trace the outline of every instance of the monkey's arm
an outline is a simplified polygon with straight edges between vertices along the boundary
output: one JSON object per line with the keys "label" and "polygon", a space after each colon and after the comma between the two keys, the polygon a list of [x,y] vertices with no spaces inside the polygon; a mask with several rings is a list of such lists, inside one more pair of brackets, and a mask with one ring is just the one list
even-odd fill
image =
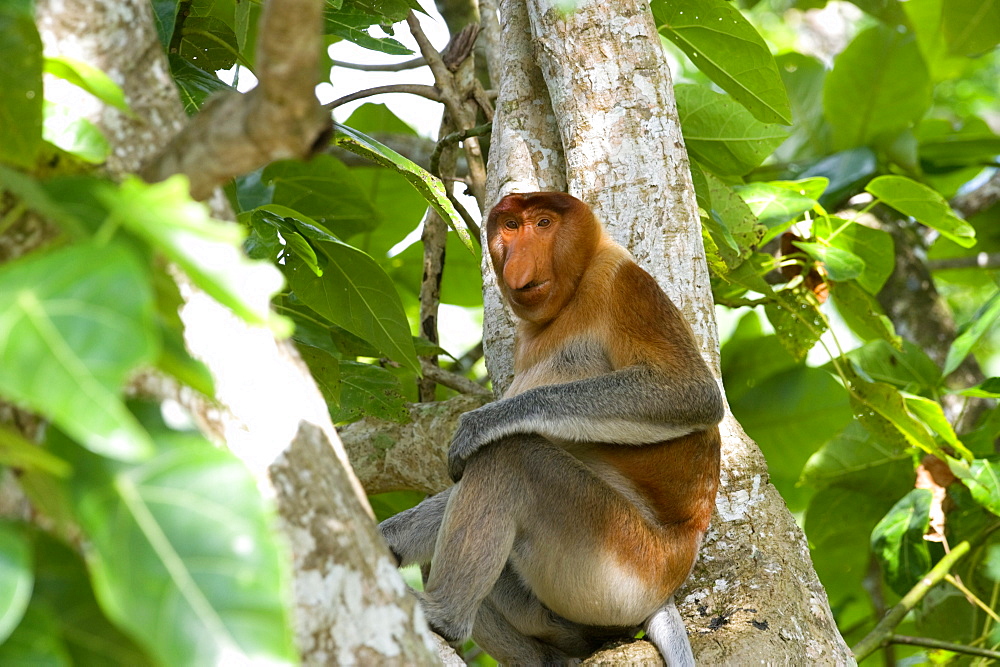
{"label": "monkey's arm", "polygon": [[449,472],[454,481],[460,479],[467,461],[479,449],[491,442],[513,434],[537,433],[548,438],[576,441],[639,445],[660,442],[712,427],[723,418],[724,404],[719,387],[708,373],[696,373],[688,380],[673,377],[648,365],[636,365],[593,377],[567,383],[539,386],[512,397],[500,400],[464,414],[461,418],[449,452]]}

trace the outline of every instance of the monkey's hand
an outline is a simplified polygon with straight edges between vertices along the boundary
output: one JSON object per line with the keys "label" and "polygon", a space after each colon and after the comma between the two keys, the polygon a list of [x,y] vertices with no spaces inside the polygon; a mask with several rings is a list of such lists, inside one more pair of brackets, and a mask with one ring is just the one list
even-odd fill
{"label": "monkey's hand", "polygon": [[452,440],[448,455],[449,475],[454,482],[458,482],[462,476],[468,460],[478,451],[492,440],[490,425],[496,421],[494,403],[465,413],[460,417],[458,426]]}

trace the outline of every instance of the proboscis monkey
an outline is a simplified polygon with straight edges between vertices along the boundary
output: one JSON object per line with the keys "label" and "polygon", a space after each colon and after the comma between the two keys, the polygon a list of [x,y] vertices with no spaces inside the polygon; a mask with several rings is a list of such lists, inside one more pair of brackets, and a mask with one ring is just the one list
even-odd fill
{"label": "proboscis monkey", "polygon": [[471,636],[501,663],[533,664],[587,656],[609,638],[632,635],[642,626],[670,665],[693,665],[692,652],[672,596],[689,574],[710,519],[719,480],[720,438],[717,426],[725,410],[719,388],[696,347],[690,327],[651,276],[636,264],[628,252],[611,240],[586,204],[565,193],[508,194],[490,213],[487,225],[488,247],[502,293],[518,318],[514,379],[504,398],[463,415],[449,451],[449,467],[456,486],[382,523],[380,529],[401,565],[432,562],[421,603],[432,628],[453,643]]}

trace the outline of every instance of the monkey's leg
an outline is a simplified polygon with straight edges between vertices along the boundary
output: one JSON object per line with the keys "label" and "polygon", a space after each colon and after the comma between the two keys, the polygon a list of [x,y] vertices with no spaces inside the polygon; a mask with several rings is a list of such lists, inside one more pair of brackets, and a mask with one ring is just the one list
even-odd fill
{"label": "monkey's leg", "polygon": [[675,604],[674,598],[672,595],[667,603],[646,621],[645,626],[646,636],[658,649],[669,667],[694,667],[695,663],[684,625]]}
{"label": "monkey's leg", "polygon": [[414,563],[425,564],[431,561],[448,500],[454,487],[427,499],[416,506],[387,519],[379,524],[379,530],[396,558],[399,565],[404,566]]}

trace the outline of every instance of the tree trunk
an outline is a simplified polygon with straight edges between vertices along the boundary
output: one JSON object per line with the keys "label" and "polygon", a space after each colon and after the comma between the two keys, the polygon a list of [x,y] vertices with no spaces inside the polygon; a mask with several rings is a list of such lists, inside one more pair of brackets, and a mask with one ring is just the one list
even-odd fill
{"label": "tree trunk", "polygon": [[[687,318],[715,375],[719,377],[719,346],[713,304],[687,156],[678,123],[670,77],[648,5],[640,0],[615,3],[613,16],[602,2],[582,2],[567,15],[551,0],[502,0],[499,6],[503,34],[498,99],[490,158],[487,200],[490,206],[507,192],[566,188],[595,208],[611,232],[662,285]],[[723,471],[715,515],[693,575],[677,597],[699,663],[853,663],[853,657],[836,628],[825,593],[814,572],[804,537],[768,478],[764,457],[729,413],[723,423]],[[498,394],[509,384],[512,332],[489,267],[484,261],[487,360]]]}
{"label": "tree trunk", "polygon": [[[147,379],[145,388],[154,387],[160,396],[176,398],[193,410],[213,439],[222,440],[254,470],[264,494],[273,498],[278,510],[278,526],[293,549],[297,642],[305,664],[427,664],[436,660],[436,645],[375,528],[367,501],[329,418],[327,407],[290,341],[275,340],[268,331],[247,326],[213,300],[188,288],[183,312],[188,348],[210,368],[216,383],[219,404],[208,405],[161,378]],[[170,76],[147,0],[37,0],[38,21],[47,52],[73,57],[105,71],[123,88],[134,118],[102,105],[61,81],[46,80],[46,86],[59,86],[77,108],[90,104],[88,119],[104,131],[114,150],[106,168],[113,178],[136,172],[178,132],[189,126]],[[264,9],[274,9],[282,28],[307,37],[318,30],[320,0],[307,0],[282,12],[273,6],[285,0],[271,0]],[[280,51],[270,51],[267,66],[278,75],[288,62]],[[233,217],[218,191],[212,201],[216,217]],[[306,101],[304,123],[294,131],[309,133],[308,106],[318,102]],[[171,158],[184,165],[183,146],[174,146]],[[259,55],[271,23],[260,26]],[[194,153],[210,142],[188,145]],[[272,38],[272,47],[291,41]]]}

